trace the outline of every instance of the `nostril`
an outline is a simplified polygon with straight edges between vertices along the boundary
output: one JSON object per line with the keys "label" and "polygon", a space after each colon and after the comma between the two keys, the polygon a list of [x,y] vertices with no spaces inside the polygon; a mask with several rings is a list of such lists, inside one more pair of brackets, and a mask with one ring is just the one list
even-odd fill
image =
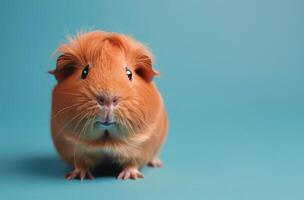
{"label": "nostril", "polygon": [[103,96],[99,96],[97,97],[97,101],[100,105],[104,105],[105,103],[105,98]]}
{"label": "nostril", "polygon": [[115,96],[112,100],[113,105],[116,106],[118,103],[118,98],[116,97]]}

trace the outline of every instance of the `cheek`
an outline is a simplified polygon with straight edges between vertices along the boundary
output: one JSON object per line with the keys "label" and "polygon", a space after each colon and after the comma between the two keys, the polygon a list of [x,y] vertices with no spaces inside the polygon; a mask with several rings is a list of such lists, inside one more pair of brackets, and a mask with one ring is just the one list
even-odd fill
{"label": "cheek", "polygon": [[131,97],[125,101],[121,102],[118,107],[117,110],[116,115],[123,121],[125,120],[134,122],[139,120],[145,118],[145,114],[142,102],[137,98],[134,96],[135,97]]}
{"label": "cheek", "polygon": [[90,114],[96,112],[96,108],[95,109],[94,111],[94,106],[96,107],[96,102],[83,92],[84,88],[79,87],[77,90],[73,88],[73,90],[68,90],[64,87],[61,86],[60,88],[56,88],[53,93],[52,110],[52,119],[56,117],[56,119],[60,119],[64,121],[68,120],[73,117],[77,115],[85,115],[83,114],[92,115]]}

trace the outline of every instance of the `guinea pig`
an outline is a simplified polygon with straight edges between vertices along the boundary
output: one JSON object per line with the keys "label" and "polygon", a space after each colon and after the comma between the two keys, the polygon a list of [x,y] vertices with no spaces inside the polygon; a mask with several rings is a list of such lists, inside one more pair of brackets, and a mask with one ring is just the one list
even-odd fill
{"label": "guinea pig", "polygon": [[94,170],[99,166],[110,163],[120,169],[117,178],[122,180],[144,178],[143,174],[139,171],[141,167],[148,165],[161,168],[162,164],[158,157],[161,148],[166,138],[168,126],[167,115],[162,97],[153,80],[154,76],[160,74],[152,67],[153,55],[144,45],[125,35],[100,31],[93,31],[72,36],[67,43],[60,46],[57,50],[59,56],[56,63],[56,68],[48,72],[56,77],[57,83],[54,88],[52,94],[51,131],[54,145],[61,158],[69,164],[73,166],[74,170],[66,174],[66,179],[93,179],[95,175]]}

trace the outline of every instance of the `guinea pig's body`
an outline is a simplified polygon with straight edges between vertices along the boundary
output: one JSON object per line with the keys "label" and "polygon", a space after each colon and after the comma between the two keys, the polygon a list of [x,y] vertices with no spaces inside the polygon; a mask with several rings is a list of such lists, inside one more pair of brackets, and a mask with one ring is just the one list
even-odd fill
{"label": "guinea pig's body", "polygon": [[57,50],[62,54],[58,57],[56,69],[52,71],[58,82],[53,91],[51,124],[52,138],[56,148],[63,160],[74,166],[75,170],[65,176],[69,179],[80,178],[93,178],[91,171],[97,167],[108,162],[120,166],[122,170],[117,177],[121,179],[131,179],[143,178],[143,174],[138,169],[147,164],[158,168],[162,164],[157,156],[166,137],[167,131],[167,116],[162,98],[153,81],[153,77],[158,74],[152,68],[152,55],[144,46],[126,35],[96,31],[83,34],[71,39],[70,43],[62,46]]}

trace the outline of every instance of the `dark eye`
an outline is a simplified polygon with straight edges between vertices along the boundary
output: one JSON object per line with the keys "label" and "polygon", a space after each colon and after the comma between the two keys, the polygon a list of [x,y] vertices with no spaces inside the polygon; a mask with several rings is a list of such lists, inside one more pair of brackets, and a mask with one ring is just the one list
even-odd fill
{"label": "dark eye", "polygon": [[83,70],[81,75],[81,79],[85,79],[87,76],[89,72],[89,65],[86,65]]}
{"label": "dark eye", "polygon": [[132,71],[126,67],[126,72],[127,76],[130,81],[132,80]]}

